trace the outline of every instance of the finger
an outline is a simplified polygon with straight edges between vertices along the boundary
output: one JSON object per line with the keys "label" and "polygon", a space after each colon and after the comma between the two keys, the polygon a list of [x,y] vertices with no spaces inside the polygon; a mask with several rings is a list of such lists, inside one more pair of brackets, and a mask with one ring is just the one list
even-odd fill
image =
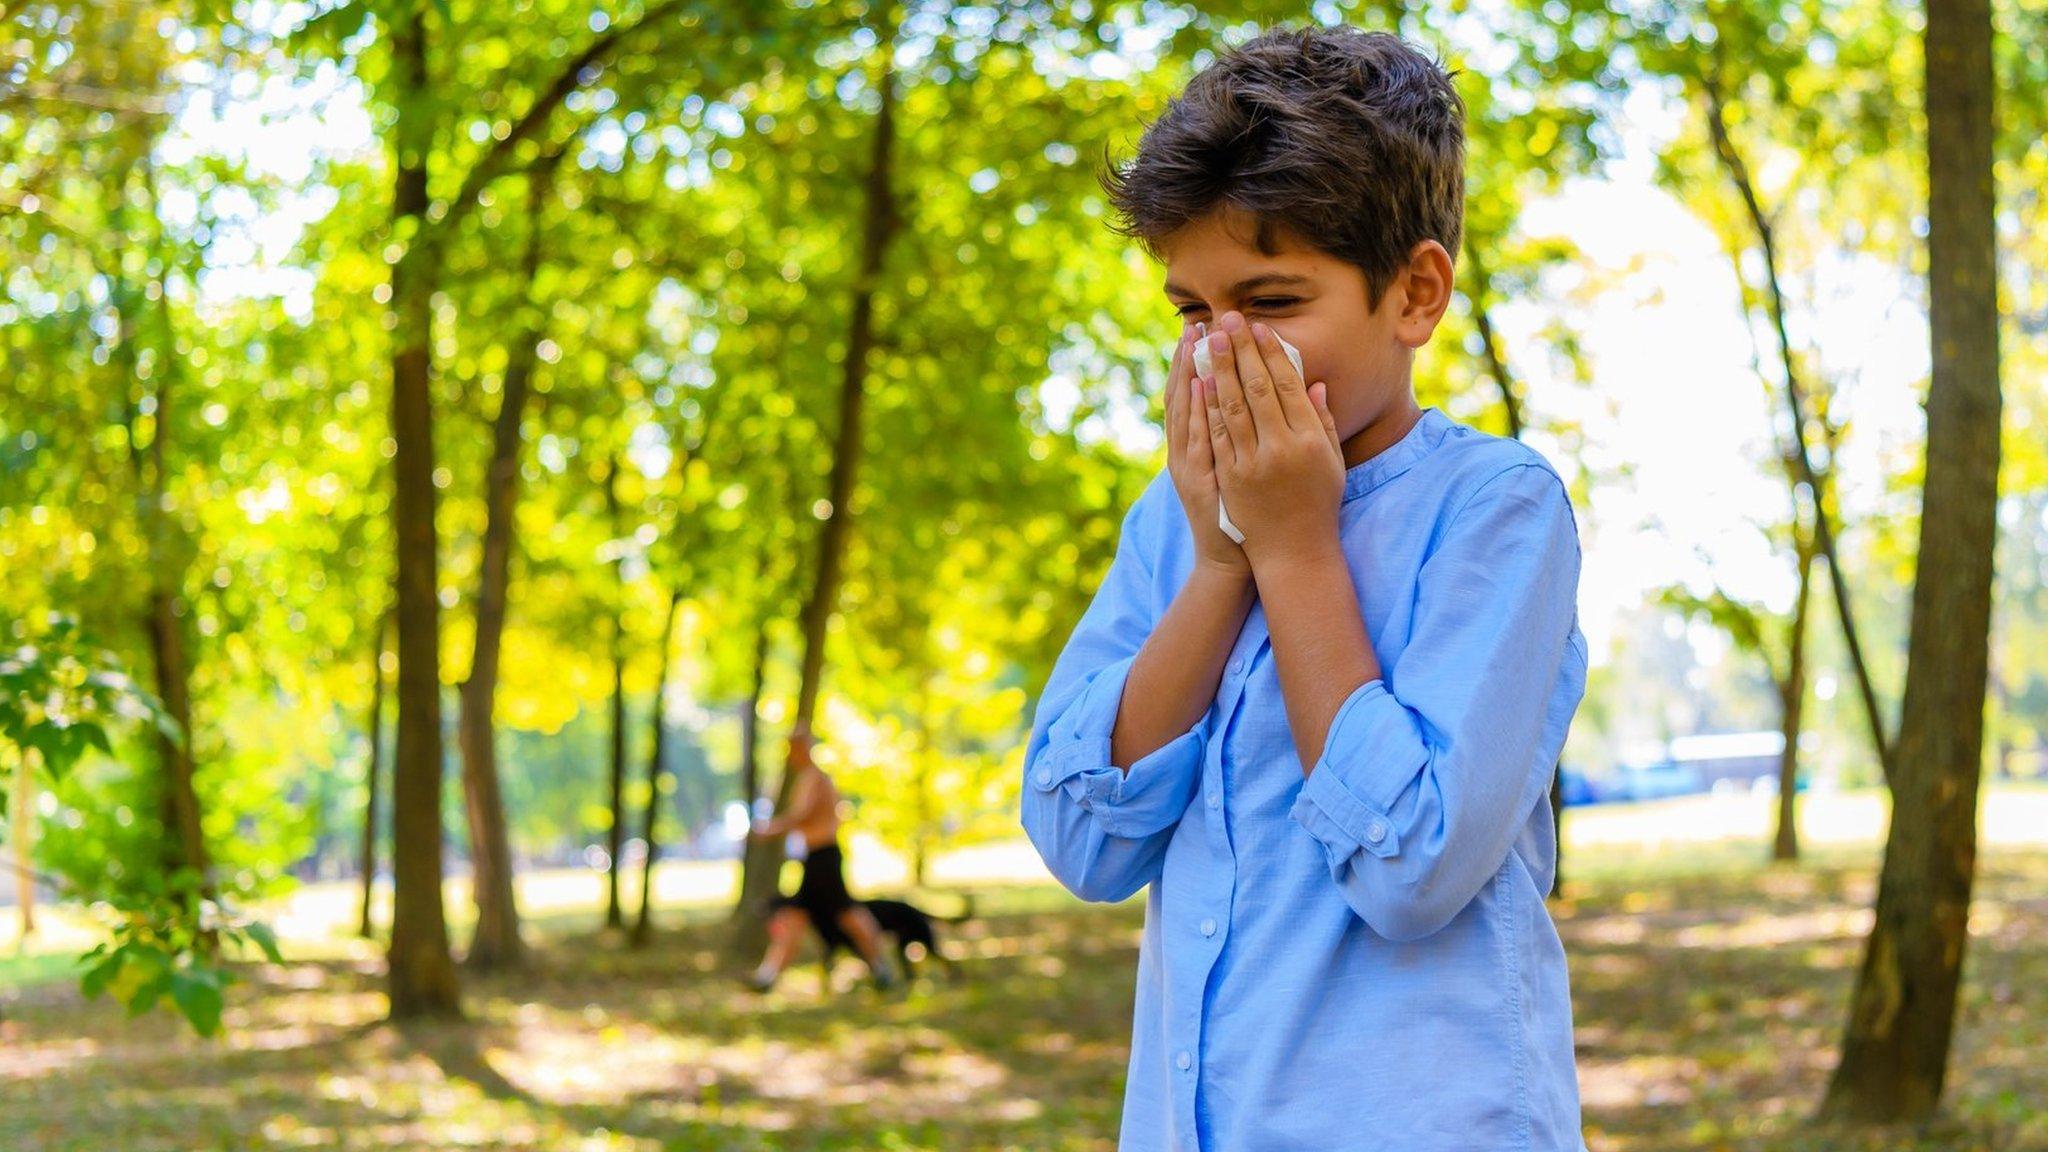
{"label": "finger", "polygon": [[1275,398],[1289,428],[1305,430],[1316,426],[1320,421],[1306,394],[1306,382],[1295,369],[1276,333],[1267,324],[1259,323],[1252,326],[1253,337],[1265,363],[1272,370]]}
{"label": "finger", "polygon": [[1327,406],[1327,384],[1318,381],[1310,390],[1318,419],[1331,443],[1341,458],[1342,452],[1342,443],[1334,419]]}
{"label": "finger", "polygon": [[1226,471],[1234,467],[1238,452],[1231,438],[1214,377],[1205,377],[1198,380],[1205,424],[1219,490]]}
{"label": "finger", "polygon": [[1185,439],[1185,464],[1197,476],[1213,471],[1215,458],[1212,446],[1207,407],[1199,395],[1201,380],[1192,376],[1187,383],[1181,405],[1185,412],[1185,427],[1181,433]]}
{"label": "finger", "polygon": [[[1276,370],[1267,358],[1250,325],[1240,316],[1234,329],[1230,330],[1240,384],[1253,419],[1254,427],[1275,435],[1289,427],[1289,422],[1276,391]],[[1277,360],[1285,365],[1285,354],[1275,345],[1271,345]]]}
{"label": "finger", "polygon": [[1257,435],[1253,416],[1239,381],[1234,346],[1228,333],[1220,330],[1211,333],[1212,373],[1208,383],[1214,387],[1218,405],[1212,413],[1212,437],[1219,431],[1229,437],[1238,457],[1248,457],[1256,451]]}
{"label": "finger", "polygon": [[1185,323],[1171,363],[1166,387],[1164,427],[1168,444],[1169,465],[1177,464],[1184,453],[1184,445],[1187,378],[1191,375],[1192,344],[1189,327]]}

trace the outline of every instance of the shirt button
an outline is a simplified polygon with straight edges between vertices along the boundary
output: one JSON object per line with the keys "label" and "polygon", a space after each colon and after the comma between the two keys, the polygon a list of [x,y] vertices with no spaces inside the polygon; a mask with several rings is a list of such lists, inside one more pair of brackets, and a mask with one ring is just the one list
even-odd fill
{"label": "shirt button", "polygon": [[1049,768],[1041,768],[1037,774],[1038,783],[1042,785],[1050,784],[1052,777],[1051,772]]}
{"label": "shirt button", "polygon": [[1213,809],[1219,807],[1221,802],[1220,793],[1212,790],[1208,793],[1207,800],[1208,806]]}
{"label": "shirt button", "polygon": [[1206,918],[1201,922],[1200,929],[1205,936],[1212,936],[1216,929],[1216,921],[1212,918]]}
{"label": "shirt button", "polygon": [[1230,670],[1233,674],[1239,674],[1243,671],[1245,664],[1244,658],[1241,657],[1233,659],[1231,663]]}
{"label": "shirt button", "polygon": [[1371,842],[1376,843],[1381,842],[1385,837],[1386,829],[1383,823],[1376,820],[1369,824],[1366,830],[1367,839]]}
{"label": "shirt button", "polygon": [[1176,1059],[1176,1064],[1180,1069],[1185,1070],[1191,1067],[1192,1061],[1190,1054],[1183,1049],[1178,1055]]}

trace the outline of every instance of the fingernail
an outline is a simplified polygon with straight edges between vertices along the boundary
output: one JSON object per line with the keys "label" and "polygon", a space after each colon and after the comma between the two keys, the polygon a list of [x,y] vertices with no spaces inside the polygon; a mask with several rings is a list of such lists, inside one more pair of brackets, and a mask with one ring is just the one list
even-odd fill
{"label": "fingernail", "polygon": [[1263,338],[1269,337],[1271,333],[1267,325],[1261,322],[1253,324],[1253,330],[1256,336]]}
{"label": "fingernail", "polygon": [[1228,352],[1231,347],[1228,336],[1223,333],[1215,333],[1208,338],[1213,352]]}
{"label": "fingernail", "polygon": [[1241,314],[1235,311],[1225,312],[1222,321],[1222,325],[1226,331],[1234,333],[1242,329],[1244,322]]}

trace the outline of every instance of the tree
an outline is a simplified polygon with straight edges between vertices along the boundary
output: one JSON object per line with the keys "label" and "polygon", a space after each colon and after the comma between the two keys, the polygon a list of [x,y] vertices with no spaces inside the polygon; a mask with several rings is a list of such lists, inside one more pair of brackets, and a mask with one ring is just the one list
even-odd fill
{"label": "tree", "polygon": [[461,714],[458,738],[462,757],[462,777],[475,866],[473,891],[478,921],[464,962],[479,970],[522,966],[525,956],[513,886],[511,851],[496,759],[495,708],[502,637],[506,619],[515,533],[523,423],[545,329],[546,305],[537,295],[542,266],[543,215],[552,201],[555,173],[567,151],[560,147],[542,154],[526,171],[527,193],[525,231],[516,292],[522,318],[507,342],[506,365],[484,481],[486,516],[479,566],[471,665],[461,687]]}
{"label": "tree", "polygon": [[1893,776],[1893,814],[1882,865],[1874,920],[1852,998],[1841,1058],[1830,1082],[1822,1113],[1865,1121],[1920,1120],[1939,1108],[1968,936],[1968,916],[1974,875],[2000,456],[1999,324],[1996,225],[1993,30],[1990,0],[1928,0],[1924,49],[1928,182],[1928,282],[1932,375],[1927,402],[1926,475],[1910,633],[1907,681]]}
{"label": "tree", "polygon": [[[660,0],[626,22],[606,23],[573,54],[547,65],[539,82],[528,88],[512,64],[500,81],[481,86],[495,103],[507,89],[526,97],[518,115],[488,117],[480,150],[466,149],[453,140],[452,107],[438,88],[432,66],[467,36],[500,40],[522,28],[520,15],[480,9],[475,20],[458,22],[445,0],[361,0],[322,11],[294,37],[306,49],[339,54],[366,23],[375,22],[381,69],[375,90],[391,115],[392,186],[387,304],[393,481],[392,522],[397,561],[398,717],[392,793],[395,841],[393,930],[388,953],[388,988],[393,1018],[460,1014],[459,987],[449,950],[441,887],[441,781],[439,549],[436,506],[434,307],[458,228],[495,182],[566,136],[563,111],[571,96],[593,84],[635,36],[677,23],[700,25],[707,16],[746,29],[753,25],[748,10],[682,0]],[[509,878],[480,876],[479,884],[509,885]],[[469,792],[477,803],[488,803],[490,789]],[[657,52],[639,62],[642,73],[660,59]]]}
{"label": "tree", "polygon": [[[1752,359],[1767,395],[1785,407],[1773,424],[1776,463],[1787,483],[1790,515],[1783,530],[1765,530],[1792,558],[1799,586],[1781,644],[1767,643],[1766,610],[1716,592],[1708,601],[1671,589],[1664,600],[1721,625],[1738,647],[1762,660],[1778,698],[1782,744],[1775,860],[1795,858],[1798,760],[1804,718],[1807,623],[1815,557],[1825,561],[1843,641],[1879,770],[1891,772],[1892,752],[1837,540],[1836,462],[1847,428],[1834,417],[1834,387],[1819,368],[1819,350],[1799,347],[1791,337],[1793,301],[1787,287],[1796,255],[1838,243],[1839,217],[1883,213],[1898,194],[1898,163],[1889,141],[1896,98],[1891,49],[1901,29],[1888,7],[1847,0],[1799,5],[1656,0],[1624,33],[1647,71],[1676,79],[1697,122],[1659,156],[1658,180],[1687,199],[1722,242],[1733,270],[1749,329],[1767,331],[1775,374],[1762,370],[1762,336]],[[1771,187],[1758,178],[1757,157],[1781,174]],[[1817,201],[1808,190],[1823,187],[1830,196]],[[1816,465],[1812,445],[1817,438],[1824,462]]]}
{"label": "tree", "polygon": [[652,909],[655,866],[658,858],[659,814],[663,807],[672,803],[664,789],[668,779],[665,759],[667,752],[667,723],[665,699],[669,683],[676,617],[682,603],[681,594],[671,593],[660,639],[659,669],[650,714],[651,735],[647,771],[648,795],[643,811],[643,836],[645,845],[639,908],[630,932],[630,944],[636,948],[646,947],[652,937]]}

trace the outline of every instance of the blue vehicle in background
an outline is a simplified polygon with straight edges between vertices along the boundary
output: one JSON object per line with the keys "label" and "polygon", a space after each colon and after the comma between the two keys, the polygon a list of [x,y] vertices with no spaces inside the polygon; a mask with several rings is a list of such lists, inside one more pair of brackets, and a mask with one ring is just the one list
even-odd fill
{"label": "blue vehicle in background", "polygon": [[[1570,766],[1561,769],[1564,807],[1658,800],[1690,795],[1747,792],[1761,794],[1776,793],[1783,738],[1779,731],[1761,731],[1689,735],[1634,747],[1631,758],[1596,776]],[[1808,775],[1803,772],[1796,788],[1803,792],[1809,785]]]}
{"label": "blue vehicle in background", "polygon": [[1562,807],[1575,807],[1596,804],[1613,798],[1587,774],[1577,768],[1566,766],[1560,768],[1561,783],[1560,787]]}

